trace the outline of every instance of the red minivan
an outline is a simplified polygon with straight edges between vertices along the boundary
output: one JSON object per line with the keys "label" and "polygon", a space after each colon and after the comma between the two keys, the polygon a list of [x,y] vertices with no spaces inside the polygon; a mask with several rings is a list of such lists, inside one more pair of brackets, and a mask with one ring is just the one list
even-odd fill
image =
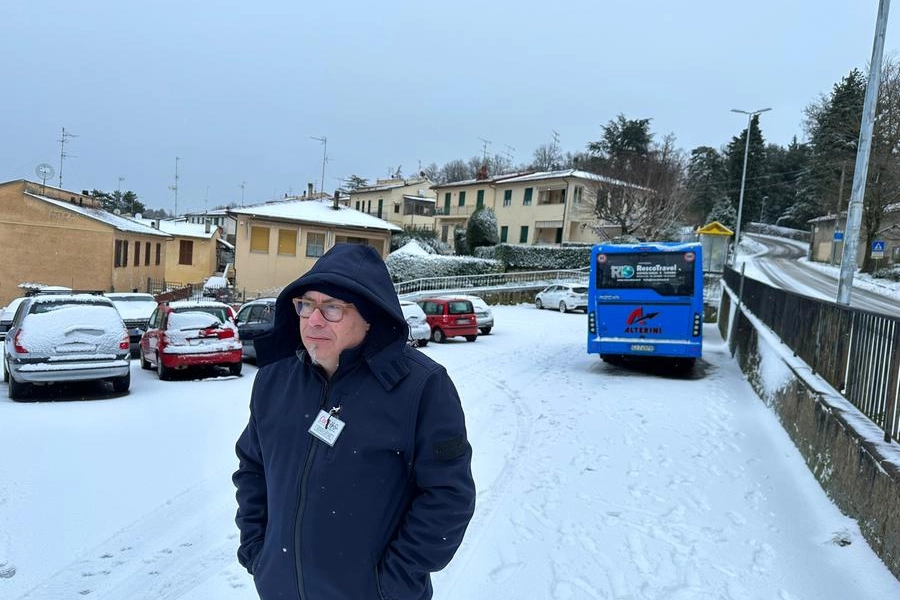
{"label": "red minivan", "polygon": [[478,329],[473,305],[469,300],[450,297],[448,298],[424,298],[416,301],[424,312],[431,330],[431,340],[437,343],[444,343],[447,337],[462,336],[469,342],[473,342],[477,339]]}

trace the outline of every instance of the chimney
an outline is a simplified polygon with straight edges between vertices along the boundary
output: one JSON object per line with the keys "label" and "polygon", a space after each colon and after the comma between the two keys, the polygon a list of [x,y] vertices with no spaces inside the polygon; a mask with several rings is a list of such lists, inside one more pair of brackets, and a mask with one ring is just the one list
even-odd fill
{"label": "chimney", "polygon": [[308,190],[307,194],[310,199],[313,197],[313,183],[308,183]]}
{"label": "chimney", "polygon": [[339,210],[340,206],[339,205],[339,191],[335,190],[333,198],[333,210]]}
{"label": "chimney", "polygon": [[211,229],[210,223],[209,220],[206,220],[205,223],[205,233],[209,234]]}

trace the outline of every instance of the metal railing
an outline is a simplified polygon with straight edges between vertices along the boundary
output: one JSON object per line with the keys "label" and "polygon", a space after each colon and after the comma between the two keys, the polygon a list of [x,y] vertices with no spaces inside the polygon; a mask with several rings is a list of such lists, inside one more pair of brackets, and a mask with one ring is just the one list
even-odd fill
{"label": "metal railing", "polygon": [[898,411],[898,376],[900,369],[900,319],[805,296],[773,287],[727,268],[723,280],[750,312],[771,329],[793,353],[884,431],[884,440],[900,442],[900,415]]}
{"label": "metal railing", "polygon": [[539,289],[558,282],[570,282],[587,284],[588,268],[575,270],[556,270],[448,276],[416,279],[394,284],[395,290],[400,298],[410,299],[425,293],[448,292],[483,292],[501,290]]}

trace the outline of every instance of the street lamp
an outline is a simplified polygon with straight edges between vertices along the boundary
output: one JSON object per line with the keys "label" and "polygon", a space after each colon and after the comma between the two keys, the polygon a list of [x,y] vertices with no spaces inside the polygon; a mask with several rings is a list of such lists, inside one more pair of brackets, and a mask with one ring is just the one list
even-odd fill
{"label": "street lamp", "polygon": [[741,182],[735,237],[735,245],[732,257],[732,265],[736,264],[738,252],[740,237],[742,213],[749,148],[749,141],[752,122],[752,118],[764,112],[771,110],[771,108],[765,108],[752,111],[746,111],[738,109],[731,109],[732,112],[748,115],[748,123],[746,132],[745,149]]}

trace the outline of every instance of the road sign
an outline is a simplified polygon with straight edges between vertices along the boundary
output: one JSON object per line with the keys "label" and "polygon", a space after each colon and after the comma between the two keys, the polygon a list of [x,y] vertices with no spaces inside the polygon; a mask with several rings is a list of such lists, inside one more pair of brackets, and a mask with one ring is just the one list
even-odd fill
{"label": "road sign", "polygon": [[881,240],[874,240],[871,245],[871,259],[884,259],[885,242]]}
{"label": "road sign", "polygon": [[844,232],[839,230],[835,230],[833,239],[835,240],[833,241],[842,241],[844,238]]}

